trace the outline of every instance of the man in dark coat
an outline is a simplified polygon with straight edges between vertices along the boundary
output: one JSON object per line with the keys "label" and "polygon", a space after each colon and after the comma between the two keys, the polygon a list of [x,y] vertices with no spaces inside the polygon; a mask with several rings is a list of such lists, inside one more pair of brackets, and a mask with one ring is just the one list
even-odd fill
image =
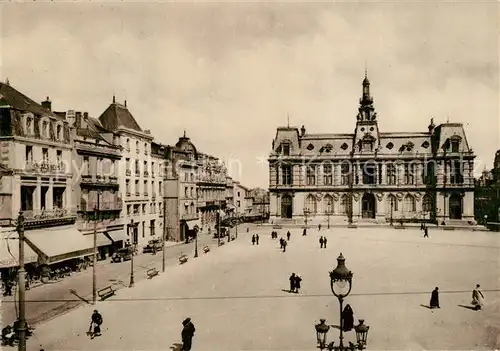
{"label": "man in dark coat", "polygon": [[256,240],[255,233],[252,237],[252,244],[255,245]]}
{"label": "man in dark coat", "polygon": [[301,289],[301,284],[302,278],[297,274],[295,277],[295,293],[299,293],[300,287]]}
{"label": "man in dark coat", "polygon": [[350,305],[348,304],[347,304],[342,312],[342,323],[343,331],[349,331],[353,329],[354,325],[354,318],[353,311]]}
{"label": "man in dark coat", "polygon": [[303,231],[303,236],[306,236],[307,234],[306,228],[304,228]]}
{"label": "man in dark coat", "polygon": [[181,334],[182,338],[183,345],[181,350],[184,351],[190,351],[192,346],[192,340],[195,332],[195,328],[192,322],[191,323],[191,318],[187,317],[182,323],[183,325],[183,329]]}
{"label": "man in dark coat", "polygon": [[295,273],[292,273],[289,279],[290,283],[290,290],[288,291],[292,292],[290,293],[295,292],[296,284],[296,278]]}
{"label": "man in dark coat", "polygon": [[280,249],[283,249],[283,245],[284,239],[282,238],[280,238],[279,242],[280,240]]}
{"label": "man in dark coat", "polygon": [[428,238],[429,237],[428,234],[428,228],[426,227],[424,227],[424,239],[425,237]]}
{"label": "man in dark coat", "polygon": [[257,233],[256,238],[256,244],[259,245],[259,236]]}
{"label": "man in dark coat", "polygon": [[290,241],[291,234],[288,230],[286,236],[287,234],[287,240]]}
{"label": "man in dark coat", "polygon": [[323,237],[323,247],[326,248],[327,244],[327,238],[325,237]]}
{"label": "man in dark coat", "polygon": [[319,238],[320,248],[323,248],[323,244],[324,240],[323,242],[323,236],[322,236]]}
{"label": "man in dark coat", "polygon": [[[101,326],[103,322],[103,320],[102,315],[97,311],[99,310],[94,310],[94,311],[91,317],[91,322],[89,330],[89,333],[92,339],[97,336],[101,336]],[[93,330],[92,332],[92,328],[93,326]]]}
{"label": "man in dark coat", "polygon": [[287,241],[285,240],[283,240],[283,252],[286,252]]}
{"label": "man in dark coat", "polygon": [[438,287],[437,287],[432,291],[431,295],[430,306],[430,308],[440,308],[439,301],[439,296]]}

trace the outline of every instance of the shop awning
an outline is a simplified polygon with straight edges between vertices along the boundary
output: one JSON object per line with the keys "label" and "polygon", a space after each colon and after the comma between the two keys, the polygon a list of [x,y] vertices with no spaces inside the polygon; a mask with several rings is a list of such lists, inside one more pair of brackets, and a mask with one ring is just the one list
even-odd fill
{"label": "shop awning", "polygon": [[111,231],[107,231],[106,234],[115,242],[122,241],[126,241],[128,238],[125,232],[127,230],[125,229],[116,229],[118,230]]}
{"label": "shop awning", "polygon": [[[96,241],[97,247],[107,246],[112,244],[111,240],[103,233],[102,232],[98,232],[96,236]],[[91,242],[93,247],[93,233],[89,233],[91,234],[84,234],[85,238]]]}
{"label": "shop awning", "polygon": [[[19,261],[19,238],[17,232],[12,232],[8,233],[0,233],[0,268],[5,268],[19,266],[18,259]],[[24,248],[24,263],[30,263],[37,262],[38,255],[32,250],[25,241]]]}
{"label": "shop awning", "polygon": [[189,229],[192,230],[193,230],[195,226],[198,226],[199,229],[201,229],[201,220],[199,219],[195,219],[197,220],[186,221],[186,223]]}
{"label": "shop awning", "polygon": [[54,263],[73,258],[89,255],[93,253],[93,240],[91,235],[84,235],[77,230],[75,226],[64,226],[60,227],[26,231],[25,234],[26,240],[33,250],[41,256],[42,262],[49,263]]}

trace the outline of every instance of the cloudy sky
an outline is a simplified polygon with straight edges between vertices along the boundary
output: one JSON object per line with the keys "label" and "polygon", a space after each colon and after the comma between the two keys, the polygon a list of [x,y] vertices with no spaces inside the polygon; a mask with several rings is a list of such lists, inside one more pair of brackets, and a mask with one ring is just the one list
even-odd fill
{"label": "cloudy sky", "polygon": [[286,125],[288,113],[291,125],[305,125],[308,132],[353,132],[359,99],[366,61],[381,131],[426,131],[431,116],[438,122],[464,122],[469,143],[477,154],[477,174],[486,166],[491,168],[494,152],[500,148],[499,103],[499,12],[497,3],[447,3],[425,2],[413,3],[367,2],[355,4],[341,3],[233,3],[223,2],[201,3],[112,3],[88,1],[61,3],[55,1],[47,3],[10,3],[1,7],[0,78],[36,100],[50,96],[55,110],[77,109],[98,117],[116,95],[118,102],[126,99],[129,108],[143,129],[151,129],[158,141],[174,145],[184,129],[200,151],[220,157],[229,164],[231,174],[245,185],[266,187],[268,183],[268,165],[261,160],[269,154],[276,127]]}

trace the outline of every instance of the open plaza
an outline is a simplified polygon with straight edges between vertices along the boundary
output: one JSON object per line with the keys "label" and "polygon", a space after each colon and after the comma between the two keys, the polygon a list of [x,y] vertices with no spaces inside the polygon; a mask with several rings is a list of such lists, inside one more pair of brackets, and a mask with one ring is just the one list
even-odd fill
{"label": "open plaza", "polygon": [[[429,230],[430,238],[423,238],[423,233],[417,229],[396,230],[390,227],[366,228],[334,228],[325,230],[309,229],[307,236],[302,236],[302,228],[292,228],[290,241],[285,253],[280,250],[278,241],[270,238],[271,227],[259,227],[247,233],[240,233],[238,239],[197,258],[190,258],[186,264],[169,267],[167,272],[152,279],[140,282],[134,288],[120,290],[117,295],[95,305],[86,305],[38,326],[34,334],[28,341],[28,350],[180,350],[182,321],[190,316],[196,328],[192,350],[220,351],[227,350],[315,350],[317,345],[314,324],[324,317],[330,325],[339,325],[339,305],[330,288],[329,272],[336,267],[339,253],[345,255],[347,267],[354,273],[351,293],[344,301],[353,307],[355,320],[362,319],[370,326],[367,349],[377,350],[426,349],[438,350],[493,349],[500,347],[500,316],[499,256],[500,242],[498,234],[485,232]],[[86,335],[93,309],[98,309],[104,318],[102,336],[92,340]],[[478,282],[485,296],[485,305],[482,311],[470,310],[471,292]],[[290,273],[298,273],[303,277],[300,294],[288,293]],[[440,309],[427,309],[431,291],[437,286],[440,291]],[[331,341],[338,341],[338,329],[331,328],[327,338]],[[320,249],[318,240],[321,235],[328,238],[327,249]],[[355,332],[345,332],[345,342],[355,341]],[[251,237],[256,232],[260,237],[259,245],[252,245]],[[278,230],[279,237],[285,237],[287,228]]]}

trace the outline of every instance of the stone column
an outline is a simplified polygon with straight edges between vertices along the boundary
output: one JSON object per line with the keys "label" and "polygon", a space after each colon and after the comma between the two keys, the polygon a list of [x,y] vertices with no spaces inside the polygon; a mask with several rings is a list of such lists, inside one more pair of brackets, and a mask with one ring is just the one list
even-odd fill
{"label": "stone column", "polygon": [[379,184],[386,185],[387,183],[387,166],[386,161],[381,161],[383,162],[379,164],[379,168],[380,166],[382,169],[382,182]]}
{"label": "stone column", "polygon": [[41,210],[41,178],[39,177],[37,177],[37,182],[35,190],[33,196],[34,196],[33,203],[33,207],[34,213],[39,214]]}

